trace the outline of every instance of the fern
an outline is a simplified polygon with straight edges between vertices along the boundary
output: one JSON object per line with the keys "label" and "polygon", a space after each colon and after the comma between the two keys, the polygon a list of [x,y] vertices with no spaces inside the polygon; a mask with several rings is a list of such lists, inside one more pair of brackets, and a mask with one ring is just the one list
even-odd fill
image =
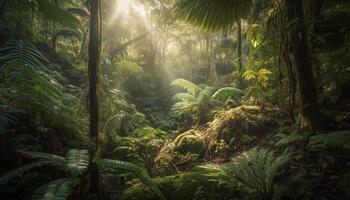
{"label": "fern", "polygon": [[38,162],[23,166],[16,169],[10,171],[0,176],[0,185],[5,185],[10,181],[18,177],[23,176],[23,174],[24,174],[36,168],[38,168],[46,166],[57,166],[58,163],[57,162],[47,161],[42,161]]}
{"label": "fern", "polygon": [[178,79],[176,79],[171,82],[171,85],[174,86],[178,86],[184,89],[190,94],[193,96],[197,96],[200,91],[200,88],[198,86],[191,82],[187,80],[180,78]]}
{"label": "fern", "polygon": [[248,192],[252,197],[254,199],[272,199],[273,194],[274,182],[274,178],[281,167],[287,163],[291,158],[292,154],[285,151],[284,153],[278,156],[272,151],[264,149],[253,149],[248,152],[242,156],[235,159],[230,163],[226,166],[208,165],[198,167],[203,171],[204,176],[210,176],[212,181],[216,181],[227,184],[233,187],[237,187],[242,184],[244,190]]}
{"label": "fern", "polygon": [[89,154],[87,150],[71,149],[70,149],[67,154],[65,160],[66,158],[66,167],[68,171],[70,171],[76,176],[83,174],[87,169],[89,164]]}
{"label": "fern", "polygon": [[63,200],[67,199],[70,194],[72,193],[79,183],[79,180],[74,178],[63,178],[51,182],[44,185],[35,190],[32,196],[32,200]]}
{"label": "fern", "polygon": [[116,172],[119,170],[127,171],[132,173],[151,189],[163,200],[165,200],[165,197],[157,186],[152,180],[149,176],[147,172],[143,169],[132,163],[123,161],[106,159],[99,159],[98,158],[97,163],[100,169],[110,172]]}
{"label": "fern", "polygon": [[295,133],[288,134],[290,135],[282,134],[278,134],[274,136],[276,137],[280,137],[281,139],[276,142],[276,145],[279,146],[287,145],[293,143],[299,142],[306,139],[307,137],[307,136],[305,133],[304,135],[300,134],[293,132]]}
{"label": "fern", "polygon": [[231,87],[225,87],[216,91],[212,96],[213,100],[214,99],[220,100],[225,102],[227,100],[231,97],[236,97],[244,94],[243,91],[237,88]]}
{"label": "fern", "polygon": [[342,130],[344,131],[339,131],[333,132],[326,134],[321,134],[315,135],[309,138],[309,142],[308,146],[311,147],[337,147],[350,148],[350,130]]}
{"label": "fern", "polygon": [[1,105],[0,103],[0,135],[2,135],[6,133],[7,132],[7,128],[9,124],[11,124],[15,123],[16,119],[17,118],[13,116],[14,113],[21,112],[18,110],[12,109],[5,105]]}
{"label": "fern", "polygon": [[15,151],[23,155],[36,160],[45,161],[50,161],[60,163],[62,165],[64,165],[65,161],[65,158],[61,156],[58,155],[45,153],[41,152],[37,152],[21,150],[17,150]]}

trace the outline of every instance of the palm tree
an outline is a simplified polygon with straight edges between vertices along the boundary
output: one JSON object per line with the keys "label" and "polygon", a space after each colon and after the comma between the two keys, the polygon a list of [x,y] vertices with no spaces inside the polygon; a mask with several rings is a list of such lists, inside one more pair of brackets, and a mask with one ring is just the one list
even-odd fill
{"label": "palm tree", "polygon": [[245,19],[249,16],[253,4],[252,0],[189,0],[180,0],[175,3],[174,9],[176,13],[176,17],[180,19],[188,22],[195,25],[204,30],[211,31],[219,31],[226,30],[231,27],[236,23],[238,27],[237,32],[238,46],[237,44],[238,66],[238,71],[240,72],[242,68],[241,51],[242,53],[241,46],[242,39],[241,34],[241,19]]}

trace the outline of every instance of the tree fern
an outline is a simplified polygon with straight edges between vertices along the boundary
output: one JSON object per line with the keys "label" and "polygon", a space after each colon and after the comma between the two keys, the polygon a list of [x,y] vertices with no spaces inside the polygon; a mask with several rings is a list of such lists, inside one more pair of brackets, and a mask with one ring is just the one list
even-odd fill
{"label": "tree fern", "polygon": [[79,183],[79,180],[74,178],[63,178],[48,183],[42,186],[35,190],[32,196],[32,200],[63,200],[67,199],[70,194],[72,193]]}
{"label": "tree fern", "polygon": [[133,173],[137,178],[138,178],[151,189],[161,198],[159,199],[165,200],[164,196],[157,186],[152,180],[149,176],[147,172],[143,169],[132,163],[123,161],[106,159],[98,159],[97,162],[100,169],[109,172],[117,172],[121,170]]}

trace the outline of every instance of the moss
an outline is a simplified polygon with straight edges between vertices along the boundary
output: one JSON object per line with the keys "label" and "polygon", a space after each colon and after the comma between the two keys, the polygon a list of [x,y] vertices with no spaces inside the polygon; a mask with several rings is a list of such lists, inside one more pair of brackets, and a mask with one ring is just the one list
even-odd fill
{"label": "moss", "polygon": [[[228,188],[227,186],[210,181],[206,177],[201,175],[196,172],[190,172],[174,176],[169,176],[161,178],[156,178],[155,181],[156,183],[168,200],[212,200],[241,199],[236,191],[232,188]],[[139,182],[125,190],[121,200],[158,200],[157,196],[151,192],[148,188],[141,184]]]}

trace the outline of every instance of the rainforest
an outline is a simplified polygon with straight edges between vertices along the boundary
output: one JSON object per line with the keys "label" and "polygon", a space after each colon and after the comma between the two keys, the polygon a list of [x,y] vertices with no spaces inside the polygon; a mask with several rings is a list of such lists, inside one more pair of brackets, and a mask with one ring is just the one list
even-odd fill
{"label": "rainforest", "polygon": [[345,200],[350,199],[350,0],[0,0],[0,199],[5,200]]}

